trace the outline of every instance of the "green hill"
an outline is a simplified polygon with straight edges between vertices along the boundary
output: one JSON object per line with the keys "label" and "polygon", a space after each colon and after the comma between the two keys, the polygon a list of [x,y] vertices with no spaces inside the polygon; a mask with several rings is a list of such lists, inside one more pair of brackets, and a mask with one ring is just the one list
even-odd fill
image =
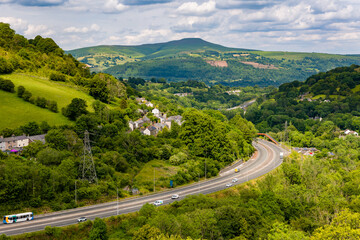
{"label": "green hill", "polygon": [[[37,36],[33,39],[28,39],[16,33],[8,24],[0,22],[0,90],[1,94],[0,99],[0,112],[1,116],[0,131],[4,128],[16,128],[30,121],[40,122],[45,121],[52,125],[57,125],[71,122],[62,115],[62,109],[70,104],[74,98],[78,98],[82,99],[86,102],[88,111],[93,112],[92,104],[96,99],[102,102],[107,106],[111,108],[117,105],[119,98],[127,97],[125,86],[113,77],[103,73],[95,74],[90,74],[89,68],[64,52],[51,38],[44,38]],[[27,97],[22,97],[18,90],[19,85],[23,87]],[[10,82],[12,89],[6,88]]]}
{"label": "green hill", "polygon": [[46,109],[40,108],[35,105],[25,101],[19,98],[15,94],[3,91],[0,90],[0,97],[1,101],[0,108],[1,116],[0,126],[0,130],[7,128],[13,129],[23,125],[30,121],[34,121],[40,123],[44,121],[48,122],[51,125],[59,125],[71,123],[68,119],[60,113],[54,113]]}
{"label": "green hill", "polygon": [[130,77],[155,78],[165,78],[170,81],[197,80],[210,84],[220,83],[231,86],[238,86],[257,85],[264,86],[273,85],[277,86],[284,83],[296,80],[303,81],[310,76],[319,72],[324,72],[334,68],[354,64],[360,64],[360,55],[343,55],[316,53],[262,51],[236,48],[230,48],[215,44],[196,38],[189,38],[180,40],[154,44],[147,44],[136,46],[97,46],[67,51],[80,61],[90,65],[92,71],[103,71],[118,77],[126,78]]}

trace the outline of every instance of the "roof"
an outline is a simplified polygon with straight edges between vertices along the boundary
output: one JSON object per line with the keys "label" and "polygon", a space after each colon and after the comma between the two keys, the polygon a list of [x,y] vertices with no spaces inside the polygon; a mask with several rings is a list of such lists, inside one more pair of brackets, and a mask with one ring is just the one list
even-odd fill
{"label": "roof", "polygon": [[27,139],[29,139],[29,137],[25,135],[21,135],[23,136],[15,136],[4,138],[0,138],[0,142],[4,142],[15,141]]}
{"label": "roof", "polygon": [[150,120],[146,115],[143,119],[143,121],[150,121]]}
{"label": "roof", "polygon": [[149,126],[148,129],[151,131],[156,131],[157,129],[157,128],[153,126]]}
{"label": "roof", "polygon": [[37,135],[31,136],[28,138],[32,141],[34,141],[38,140],[43,142],[44,144],[45,142],[45,135],[47,134],[40,134],[42,135]]}

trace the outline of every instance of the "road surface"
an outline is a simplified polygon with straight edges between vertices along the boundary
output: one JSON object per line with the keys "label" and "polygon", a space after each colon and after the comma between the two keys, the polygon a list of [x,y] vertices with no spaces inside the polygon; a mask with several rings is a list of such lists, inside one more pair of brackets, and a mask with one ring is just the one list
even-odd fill
{"label": "road surface", "polygon": [[[239,166],[235,165],[230,169],[222,173],[221,176],[174,189],[145,196],[122,200],[117,203],[116,201],[68,210],[40,215],[35,215],[32,221],[10,224],[0,224],[0,234],[15,235],[27,232],[32,232],[42,230],[47,226],[58,227],[76,224],[78,218],[83,216],[92,220],[97,217],[104,218],[119,214],[123,214],[138,211],[146,203],[152,203],[156,200],[163,200],[164,204],[168,204],[176,200],[171,199],[172,194],[179,194],[181,200],[188,195],[201,194],[207,194],[219,191],[225,189],[227,183],[231,183],[235,185],[243,183],[263,175],[280,165],[282,162],[279,156],[279,153],[285,151],[273,144],[264,140],[258,139],[254,146],[258,152],[256,157]],[[240,173],[235,173],[234,168],[239,167]],[[234,183],[231,182],[235,177],[239,180]]]}

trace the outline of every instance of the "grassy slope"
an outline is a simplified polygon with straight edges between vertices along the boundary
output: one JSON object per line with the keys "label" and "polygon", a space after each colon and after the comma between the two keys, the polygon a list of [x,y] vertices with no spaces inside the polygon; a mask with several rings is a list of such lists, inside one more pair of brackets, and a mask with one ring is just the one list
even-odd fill
{"label": "grassy slope", "polygon": [[331,59],[329,58],[335,59],[352,58],[357,59],[357,57],[355,56],[349,56],[332,54],[320,53],[316,53],[296,52],[291,52],[271,51],[255,51],[252,53],[258,54],[265,57],[272,58],[280,60],[284,58],[284,59],[289,60],[302,60],[306,57],[316,58],[325,59]]}
{"label": "grassy slope", "polygon": [[59,111],[63,107],[64,107],[71,103],[73,98],[79,98],[84,99],[87,103],[89,111],[92,110],[91,105],[94,100],[94,98],[81,91],[75,89],[70,86],[63,83],[51,81],[45,78],[41,77],[33,76],[25,74],[14,73],[7,75],[2,75],[3,78],[11,80],[15,85],[15,90],[20,85],[24,86],[27,90],[31,92],[33,96],[39,96],[44,97],[49,100],[53,100],[57,102]]}
{"label": "grassy slope", "polygon": [[[166,178],[175,175],[180,168],[166,163],[164,161],[158,160],[153,160],[144,165],[144,166],[135,178],[135,179],[137,183],[149,183],[152,187],[153,185],[154,171],[155,168],[156,188],[159,189],[159,186],[163,185],[168,187],[169,185],[169,181],[160,180],[160,178]],[[143,188],[142,191],[144,192]]]}
{"label": "grassy slope", "polygon": [[25,124],[29,121],[34,121],[38,122],[47,121],[51,125],[56,125],[67,124],[71,122],[60,113],[54,113],[46,109],[43,109],[25,101],[20,98],[19,99],[15,93],[10,93],[0,90],[0,97],[1,101],[0,108],[0,129],[9,128],[15,128]]}

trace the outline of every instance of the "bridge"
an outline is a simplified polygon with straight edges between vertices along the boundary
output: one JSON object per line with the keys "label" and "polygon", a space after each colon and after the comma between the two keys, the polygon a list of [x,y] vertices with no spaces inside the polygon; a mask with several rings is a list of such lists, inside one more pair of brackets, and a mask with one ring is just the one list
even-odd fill
{"label": "bridge", "polygon": [[265,133],[257,133],[257,135],[261,136],[265,136],[266,137],[271,141],[277,145],[279,145],[281,144],[269,135]]}

